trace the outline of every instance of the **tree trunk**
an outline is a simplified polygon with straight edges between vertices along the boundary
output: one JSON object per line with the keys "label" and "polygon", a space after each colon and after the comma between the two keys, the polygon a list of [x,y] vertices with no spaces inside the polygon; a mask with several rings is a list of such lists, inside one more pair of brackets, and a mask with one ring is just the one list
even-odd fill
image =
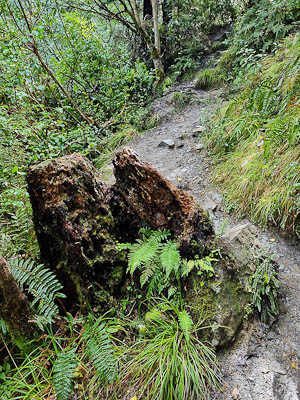
{"label": "tree trunk", "polygon": [[153,20],[154,42],[154,48],[152,52],[152,57],[155,69],[157,86],[158,85],[160,85],[163,81],[165,77],[161,51],[160,35],[159,31],[158,12],[158,1],[156,0],[151,0],[153,13]]}
{"label": "tree trunk", "polygon": [[10,334],[16,339],[23,338],[29,339],[33,337],[36,327],[31,321],[33,318],[33,314],[31,310],[29,302],[26,296],[20,288],[13,277],[5,260],[1,255],[0,258],[0,316],[8,326]]}

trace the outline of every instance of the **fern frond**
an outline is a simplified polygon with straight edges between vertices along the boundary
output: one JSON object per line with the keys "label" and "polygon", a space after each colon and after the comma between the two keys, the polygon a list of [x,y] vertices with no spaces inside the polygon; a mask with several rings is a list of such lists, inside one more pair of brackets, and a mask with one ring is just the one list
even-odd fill
{"label": "fern frond", "polygon": [[76,356],[75,354],[76,348],[68,351],[59,353],[57,358],[53,366],[53,382],[55,390],[57,394],[57,400],[68,400],[73,388],[72,382],[74,377],[74,373],[77,366]]}
{"label": "fern frond", "polygon": [[130,274],[133,275],[134,271],[139,267],[142,265],[147,263],[156,256],[158,251],[161,245],[157,242],[152,240],[150,240],[146,242],[137,243],[133,245],[128,256],[128,261]]}
{"label": "fern frond", "polygon": [[183,277],[188,276],[191,271],[193,270],[196,265],[195,260],[191,260],[183,259],[182,262],[182,271],[181,276]]}
{"label": "fern frond", "polygon": [[49,323],[58,315],[58,308],[54,301],[58,297],[64,298],[65,296],[63,293],[59,292],[63,287],[57,279],[54,273],[47,268],[45,268],[43,264],[35,265],[34,261],[30,260],[31,259],[26,260],[15,258],[8,261],[8,266],[12,274],[17,282],[23,290],[26,289],[34,298],[34,299],[31,305],[34,306],[38,303],[37,312],[42,318],[39,319],[40,323],[38,324],[42,329],[41,322]]}
{"label": "fern frond", "polygon": [[177,287],[173,286],[171,286],[170,288],[169,286],[168,293],[168,299],[169,299],[178,291]]}
{"label": "fern frond", "polygon": [[190,339],[191,330],[193,325],[193,322],[190,316],[186,310],[180,311],[178,315],[179,325],[187,341],[191,340]]}
{"label": "fern frond", "polygon": [[146,284],[153,275],[155,271],[158,267],[153,263],[148,263],[150,264],[146,264],[143,268],[143,270],[141,274],[140,279],[141,289]]}
{"label": "fern frond", "polygon": [[149,282],[148,287],[147,294],[147,298],[150,298],[153,293],[156,292],[157,294],[161,294],[164,289],[168,286],[169,282],[169,280],[164,277],[163,271],[158,268],[155,271]]}
{"label": "fern frond", "polygon": [[153,308],[145,314],[145,318],[144,316],[146,322],[150,322],[160,320],[162,318],[162,314],[161,310],[157,309],[158,308]]}
{"label": "fern frond", "polygon": [[112,383],[116,379],[117,373],[117,367],[112,344],[110,340],[109,335],[101,318],[99,318],[93,325],[89,325],[85,326],[85,330],[83,338],[86,342],[87,352],[88,357],[91,359],[103,383],[107,382]]}
{"label": "fern frond", "polygon": [[177,243],[169,241],[163,246],[160,256],[160,260],[162,265],[166,272],[167,279],[170,275],[172,271],[177,272],[180,264],[181,262],[181,258],[178,249]]}
{"label": "fern frond", "polygon": [[161,242],[168,239],[168,236],[169,238],[171,234],[169,230],[168,229],[158,230],[157,231],[153,230],[149,227],[145,227],[140,229],[139,233],[141,233],[144,241],[151,239],[152,239],[158,242]]}

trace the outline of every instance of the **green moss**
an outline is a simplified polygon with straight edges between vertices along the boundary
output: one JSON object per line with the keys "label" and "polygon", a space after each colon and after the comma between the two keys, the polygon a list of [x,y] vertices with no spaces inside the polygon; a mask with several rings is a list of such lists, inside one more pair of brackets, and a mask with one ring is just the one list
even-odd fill
{"label": "green moss", "polygon": [[210,340],[214,341],[214,345],[224,346],[232,341],[247,312],[247,306],[251,301],[251,293],[247,289],[242,287],[236,278],[231,279],[222,271],[223,279],[215,279],[208,282],[203,286],[202,279],[194,273],[192,286],[188,291],[185,297],[186,304],[190,307],[193,316],[196,320],[205,315],[207,323],[213,325],[210,334]]}
{"label": "green moss", "polygon": [[123,265],[118,265],[114,266],[108,283],[110,288],[113,290],[115,288],[121,284],[124,276],[125,268]]}

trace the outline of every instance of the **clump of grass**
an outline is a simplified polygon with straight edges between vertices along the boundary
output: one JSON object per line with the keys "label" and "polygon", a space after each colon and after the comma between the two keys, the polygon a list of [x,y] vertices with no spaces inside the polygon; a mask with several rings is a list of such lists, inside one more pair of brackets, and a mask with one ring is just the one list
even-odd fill
{"label": "clump of grass", "polygon": [[192,102],[193,98],[194,97],[190,94],[179,92],[175,92],[172,96],[171,102],[175,107],[177,109],[181,109],[183,108]]}
{"label": "clump of grass", "polygon": [[105,166],[112,158],[115,150],[127,143],[138,133],[134,127],[129,125],[130,126],[124,126],[119,129],[116,133],[105,136],[103,138],[98,144],[96,149],[98,154],[99,154],[95,160],[95,164],[97,168],[101,168]]}
{"label": "clump of grass", "polygon": [[223,85],[226,79],[226,77],[225,73],[221,68],[217,67],[216,68],[212,68],[204,69],[197,74],[194,85],[196,89],[200,89],[204,90],[213,88],[217,88]]}
{"label": "clump of grass", "polygon": [[221,380],[214,349],[207,343],[202,342],[199,338],[201,331],[209,327],[203,326],[203,321],[198,321],[195,325],[185,310],[181,311],[173,304],[166,302],[156,304],[152,310],[146,314],[145,319],[144,335],[131,347],[127,349],[123,355],[126,361],[122,367],[120,385],[124,385],[129,382],[133,386],[138,397],[147,400],[172,400],[176,399],[185,400],[207,399],[212,388],[219,387]]}
{"label": "clump of grass", "polygon": [[276,54],[265,59],[260,73],[248,77],[243,91],[239,94],[217,115],[212,124],[214,127],[207,138],[208,144],[216,160],[216,179],[223,187],[228,202],[237,205],[241,213],[250,215],[253,220],[263,225],[270,223],[275,224],[284,230],[299,233],[300,205],[300,168],[299,164],[300,154],[300,119],[299,115],[300,99],[300,35],[295,35],[286,39],[281,48]]}

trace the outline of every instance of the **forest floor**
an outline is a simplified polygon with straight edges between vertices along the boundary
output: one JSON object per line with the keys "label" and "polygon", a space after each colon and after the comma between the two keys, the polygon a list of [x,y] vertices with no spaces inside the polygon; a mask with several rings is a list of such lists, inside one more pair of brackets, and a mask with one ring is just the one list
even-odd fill
{"label": "forest floor", "polygon": [[[280,314],[278,320],[269,327],[257,320],[245,322],[233,346],[227,351],[219,355],[224,378],[223,392],[212,393],[212,400],[238,399],[267,400],[300,400],[300,255],[299,242],[295,239],[285,238],[274,230],[264,230],[254,227],[262,248],[271,253],[273,258],[279,265],[278,273],[281,285],[280,302]],[[205,129],[205,124],[214,111],[222,102],[222,89],[210,91],[195,90],[192,83],[186,83],[177,86],[152,104],[152,114],[159,117],[159,125],[136,138],[130,145],[141,158],[155,167],[174,184],[193,196],[210,215],[217,233],[225,225],[225,231],[241,224],[252,224],[247,219],[228,213],[229,209],[218,189],[213,183],[211,178],[213,169],[211,161],[201,141],[201,132]],[[189,103],[182,107],[176,107],[176,101],[179,102],[189,98]]]}

